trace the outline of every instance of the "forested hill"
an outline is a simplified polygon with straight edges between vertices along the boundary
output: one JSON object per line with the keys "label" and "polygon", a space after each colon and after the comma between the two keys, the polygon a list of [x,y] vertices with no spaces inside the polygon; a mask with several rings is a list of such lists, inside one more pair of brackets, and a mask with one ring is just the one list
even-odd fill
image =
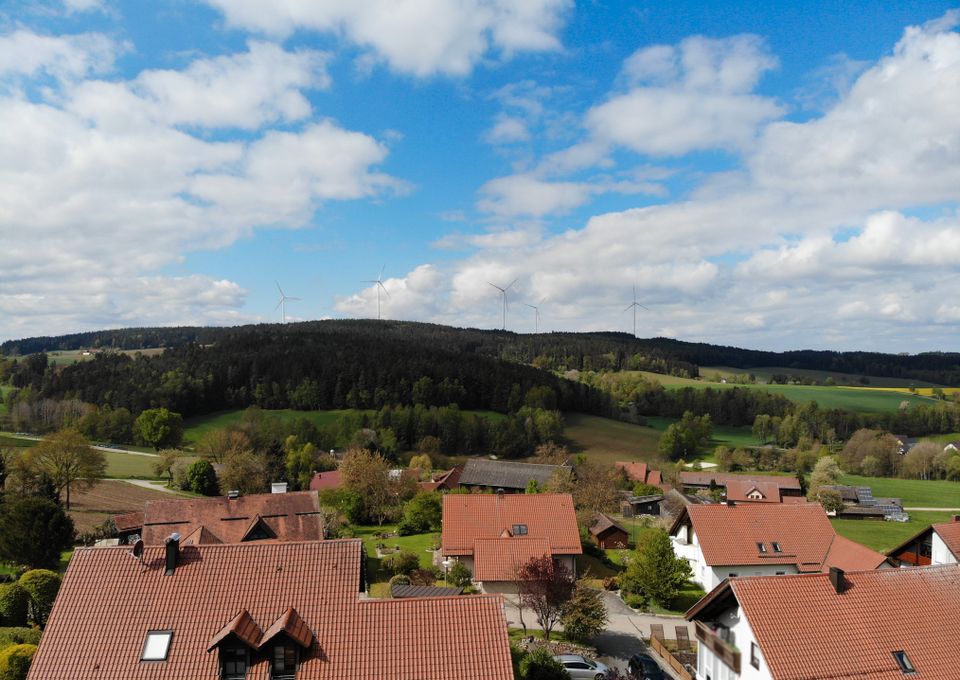
{"label": "forested hill", "polygon": [[665,338],[637,339],[625,333],[579,333],[519,334],[493,330],[464,329],[424,323],[364,320],[332,320],[292,324],[233,327],[132,328],[9,341],[0,345],[0,353],[9,357],[47,351],[104,348],[131,350],[161,347],[178,348],[190,345],[205,346],[238,342],[245,338],[256,340],[315,336],[336,337],[347,343],[352,337],[367,338],[378,342],[407,343],[420,348],[499,359],[554,370],[642,369],[663,373],[696,377],[700,366],[726,366],[744,369],[770,367],[833,371],[852,374],[906,378],[948,385],[960,384],[960,354],[934,352],[911,355],[803,350],[784,352],[771,352],[673,340]]}

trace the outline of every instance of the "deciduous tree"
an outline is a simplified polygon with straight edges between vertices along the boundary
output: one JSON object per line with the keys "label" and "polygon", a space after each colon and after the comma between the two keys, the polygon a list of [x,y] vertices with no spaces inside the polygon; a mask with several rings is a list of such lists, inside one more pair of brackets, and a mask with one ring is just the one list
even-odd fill
{"label": "deciduous tree", "polygon": [[50,435],[36,446],[25,454],[24,463],[38,474],[45,474],[51,479],[58,494],[65,492],[66,508],[70,508],[71,497],[70,493],[73,486],[90,488],[106,471],[106,460],[103,453],[91,447],[85,437],[77,431],[68,429]]}
{"label": "deciduous tree", "polygon": [[584,643],[588,642],[605,630],[608,620],[608,614],[602,591],[587,586],[584,582],[580,581],[576,585],[570,598],[564,606],[560,621],[568,638]]}
{"label": "deciduous tree", "polygon": [[57,568],[61,553],[72,546],[74,535],[74,525],[61,506],[45,498],[24,498],[5,504],[0,519],[0,559],[15,564],[38,568]]}
{"label": "deciduous tree", "polygon": [[560,619],[565,603],[570,599],[574,586],[572,574],[561,564],[555,561],[549,556],[545,555],[540,557],[535,557],[520,567],[517,574],[520,605],[533,611],[546,639],[549,640],[553,629]]}
{"label": "deciduous tree", "polygon": [[134,433],[138,440],[144,444],[152,447],[157,451],[165,447],[174,447],[180,444],[183,434],[183,420],[181,414],[172,412],[165,408],[145,409],[136,419],[134,423]]}
{"label": "deciduous tree", "polygon": [[664,607],[670,606],[682,587],[692,575],[689,563],[684,559],[675,555],[669,538],[665,531],[658,529],[650,533],[646,541],[636,552],[634,557],[621,577],[621,588],[626,591],[644,596],[649,600]]}

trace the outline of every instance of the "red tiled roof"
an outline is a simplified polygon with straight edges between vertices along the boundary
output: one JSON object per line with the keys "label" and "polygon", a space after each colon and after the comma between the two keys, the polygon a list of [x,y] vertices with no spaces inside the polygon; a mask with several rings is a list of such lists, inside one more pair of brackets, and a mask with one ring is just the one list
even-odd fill
{"label": "red tiled roof", "polygon": [[[315,638],[301,658],[297,680],[446,680],[470,677],[513,680],[502,600],[498,595],[371,601],[359,600],[362,544],[357,540],[292,543],[254,543],[181,547],[179,566],[171,576],[164,576],[164,547],[147,547],[141,564],[126,547],[76,550],[28,676],[30,680],[149,680],[153,679],[188,680],[219,677],[218,651],[207,652],[210,642],[246,610],[252,622],[262,629],[280,620],[284,627],[293,622],[288,610],[292,607]],[[147,631],[153,630],[173,630],[167,661],[143,663],[140,659]],[[254,653],[248,679],[265,680],[269,677],[269,649]]]}
{"label": "red tiled roof", "polygon": [[118,531],[122,532],[142,529],[144,521],[144,513],[141,511],[136,511],[123,514],[115,515],[112,518],[115,525]]}
{"label": "red tiled roof", "polygon": [[510,538],[478,539],[474,545],[474,569],[473,578],[478,581],[515,581],[519,570],[533,558],[552,556],[549,542],[542,538],[514,537]]}
{"label": "red tiled roof", "polygon": [[[726,483],[726,498],[729,500],[749,502],[781,503],[781,498],[780,487],[776,484],[763,481],[728,479]],[[763,497],[759,499],[753,499],[748,496],[758,491]]]}
{"label": "red tiled roof", "polygon": [[207,652],[211,651],[231,635],[235,636],[250,648],[257,649],[264,633],[244,608],[236,616],[215,635],[207,647]]}
{"label": "red tiled roof", "polygon": [[473,555],[475,542],[479,539],[499,537],[502,531],[512,529],[513,525],[526,524],[529,538],[543,538],[548,541],[552,554],[581,554],[580,536],[571,496],[567,494],[450,494],[443,497],[442,532],[442,555]]}
{"label": "red tiled roof", "polygon": [[721,486],[725,486],[729,480],[738,481],[749,480],[754,483],[761,482],[775,484],[780,490],[790,490],[799,491],[801,488],[799,480],[794,476],[758,475],[738,475],[726,473],[710,472],[680,472],[680,478],[682,485],[703,486],[709,486],[712,481]]}
{"label": "red tiled roof", "polygon": [[946,546],[954,556],[960,559],[960,521],[955,521],[934,525],[932,527],[944,542]]}
{"label": "red tiled roof", "polygon": [[617,461],[615,464],[616,468],[623,470],[629,480],[639,482],[646,483],[647,479],[648,469],[647,463],[643,463],[622,461]]}
{"label": "red tiled roof", "polygon": [[917,671],[916,678],[957,678],[957,641],[960,637],[960,565],[846,573],[844,591],[838,595],[827,574],[734,578],[718,587],[687,614],[692,619],[709,604],[732,593],[751,628],[774,680],[850,679],[865,680],[904,680],[906,676],[899,668],[891,652],[904,650]]}
{"label": "red tiled roof", "polygon": [[295,608],[290,607],[277,619],[263,635],[258,647],[262,648],[283,632],[303,648],[309,649],[313,641],[314,637],[308,626],[300,617]]}
{"label": "red tiled roof", "polygon": [[309,487],[311,491],[316,491],[332,489],[338,489],[342,484],[341,475],[339,470],[318,472],[313,475]]}
{"label": "red tiled roof", "polygon": [[[757,503],[742,503],[734,506],[719,504],[687,506],[675,522],[671,534],[683,523],[692,524],[706,563],[711,566],[778,564],[792,564],[801,572],[821,571],[831,566],[866,569],[875,567],[885,562],[887,557],[843,538],[835,544],[838,538],[822,506],[812,503],[793,505]],[[781,552],[776,552],[773,546],[774,541],[780,546]],[[765,552],[760,551],[758,544],[764,544]]]}
{"label": "red tiled roof", "polygon": [[183,544],[236,543],[244,541],[255,525],[262,522],[278,541],[322,540],[324,530],[317,493],[308,491],[279,494],[259,494],[243,496],[232,500],[226,497],[153,501],[147,503],[142,537],[146,545],[161,545],[170,534],[176,532],[181,534]]}

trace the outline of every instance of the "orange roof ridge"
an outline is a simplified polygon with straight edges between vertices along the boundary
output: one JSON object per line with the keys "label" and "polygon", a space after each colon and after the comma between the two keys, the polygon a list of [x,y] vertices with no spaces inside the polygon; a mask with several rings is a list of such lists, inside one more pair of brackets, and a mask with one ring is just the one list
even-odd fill
{"label": "orange roof ridge", "polygon": [[258,647],[262,648],[279,634],[284,633],[303,648],[309,648],[314,641],[314,634],[298,614],[295,608],[290,607],[273,623],[263,635]]}

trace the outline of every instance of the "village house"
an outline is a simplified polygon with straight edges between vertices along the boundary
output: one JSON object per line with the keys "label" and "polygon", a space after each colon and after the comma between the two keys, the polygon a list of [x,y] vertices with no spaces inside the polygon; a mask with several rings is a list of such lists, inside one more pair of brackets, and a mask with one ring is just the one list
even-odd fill
{"label": "village house", "polygon": [[309,491],[271,494],[231,495],[222,497],[177,499],[147,502],[141,517],[143,526],[135,527],[136,513],[114,517],[115,523],[125,525],[123,536],[128,544],[134,542],[137,535],[148,545],[162,545],[172,533],[179,533],[183,544],[237,543],[262,540],[281,541],[324,540],[324,524],[317,493]]}
{"label": "village house", "polygon": [[723,504],[689,505],[680,513],[669,530],[675,553],[690,562],[694,580],[709,591],[728,578],[750,575],[779,575],[825,571],[834,565],[851,571],[892,567],[892,562],[885,556],[837,534],[822,507],[817,504],[787,505],[779,504],[736,503],[729,501]]}
{"label": "village house", "polygon": [[536,482],[540,488],[544,488],[557,471],[563,468],[571,470],[570,464],[558,465],[551,465],[473,458],[466,462],[459,479],[459,486],[473,491],[495,491],[509,494],[524,493],[531,481]]}
{"label": "village house", "polygon": [[645,463],[630,461],[617,461],[614,466],[623,472],[630,481],[637,483],[641,483],[660,487],[665,491],[669,490],[669,485],[665,485],[663,481],[661,471],[652,469]]}
{"label": "village house", "polygon": [[784,503],[804,503],[801,485],[798,478],[790,476],[758,475],[743,475],[709,472],[681,472],[679,476],[684,491],[719,490],[724,499],[743,502]]}
{"label": "village house", "polygon": [[462,561],[471,572],[473,580],[486,592],[516,593],[517,571],[533,558],[548,556],[575,575],[576,571],[575,557],[582,553],[579,530],[571,496],[567,494],[499,494],[448,494],[443,497],[441,548],[442,558]]}
{"label": "village house", "polygon": [[28,680],[130,680],[147,678],[177,680],[192,678],[314,680],[444,680],[475,677],[513,680],[502,598],[493,596],[361,599],[363,547],[358,539],[319,542],[188,545],[172,540],[159,547],[148,546],[139,556],[126,547],[77,549],[72,559],[28,675]]}
{"label": "village house", "polygon": [[930,568],[851,572],[835,568],[826,573],[773,577],[740,577],[727,580],[688,610],[687,619],[693,622],[698,643],[697,680],[808,680],[821,677],[833,680],[893,680],[909,678],[958,678],[957,641],[960,637],[960,564]]}
{"label": "village house", "polygon": [[928,527],[887,553],[894,563],[902,567],[955,564],[960,563],[960,515],[954,515],[951,522],[932,525]]}
{"label": "village house", "polygon": [[429,481],[423,481],[418,483],[418,487],[423,490],[432,491],[450,491],[458,488],[460,477],[464,469],[464,465],[458,465],[447,471],[435,474]]}

